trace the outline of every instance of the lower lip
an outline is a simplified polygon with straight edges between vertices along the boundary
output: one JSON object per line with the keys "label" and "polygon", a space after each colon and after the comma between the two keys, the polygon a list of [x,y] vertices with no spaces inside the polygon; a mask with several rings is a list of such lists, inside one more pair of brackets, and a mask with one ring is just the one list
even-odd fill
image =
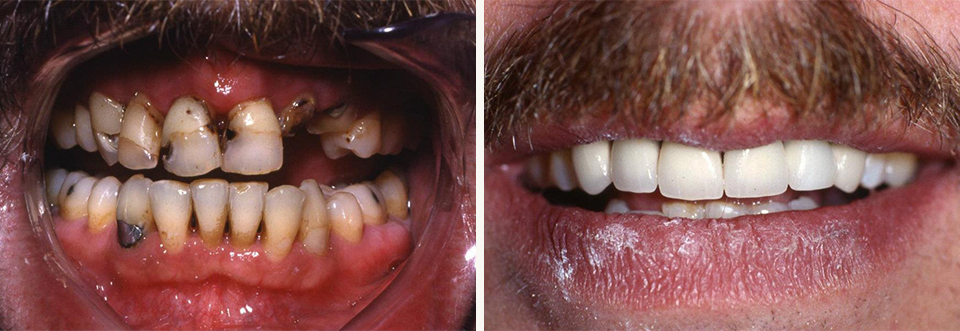
{"label": "lower lip", "polygon": [[497,252],[512,252],[503,257],[526,289],[535,294],[552,316],[580,316],[588,309],[593,317],[601,311],[624,317],[640,312],[671,308],[704,308],[715,309],[768,305],[793,299],[808,298],[866,286],[896,267],[917,240],[931,214],[953,205],[948,199],[960,181],[957,172],[939,165],[924,169],[915,182],[905,187],[878,192],[847,205],[821,208],[813,210],[740,217],[732,220],[683,220],[639,214],[606,214],[575,208],[550,205],[541,195],[531,192],[517,184],[518,166],[491,169],[486,175],[488,234],[496,240]]}

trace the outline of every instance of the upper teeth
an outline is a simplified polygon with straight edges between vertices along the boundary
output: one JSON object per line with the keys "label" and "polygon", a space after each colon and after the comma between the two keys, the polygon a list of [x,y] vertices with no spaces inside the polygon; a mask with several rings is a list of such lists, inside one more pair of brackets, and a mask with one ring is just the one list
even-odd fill
{"label": "upper teeth", "polygon": [[649,193],[659,188],[662,195],[669,198],[692,201],[717,199],[722,197],[747,198],[774,196],[784,193],[788,187],[795,191],[811,191],[835,186],[844,191],[853,192],[859,184],[871,190],[883,183],[893,186],[905,185],[913,176],[917,168],[916,155],[901,153],[869,154],[845,146],[819,141],[799,141],[775,142],[764,146],[721,153],[670,142],[659,142],[643,139],[630,139],[611,142],[604,141],[577,146],[569,150],[562,150],[532,159],[526,166],[527,175],[534,184],[569,190],[578,187],[591,194],[597,194],[605,190],[611,182],[620,192]]}
{"label": "upper teeth", "polygon": [[191,97],[181,97],[173,103],[164,121],[163,129],[161,137],[162,145],[169,148],[169,153],[163,157],[164,166],[167,171],[182,177],[190,177],[205,174],[221,166],[219,138],[216,131],[212,128],[210,115],[206,105]]}

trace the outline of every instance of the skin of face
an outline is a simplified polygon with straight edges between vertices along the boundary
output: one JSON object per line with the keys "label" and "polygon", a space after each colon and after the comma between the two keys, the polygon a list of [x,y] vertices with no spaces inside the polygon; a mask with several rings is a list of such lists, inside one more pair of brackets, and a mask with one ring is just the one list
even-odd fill
{"label": "skin of face", "polygon": [[[857,289],[763,307],[743,307],[705,310],[687,309],[668,309],[653,311],[627,312],[631,319],[653,321],[653,326],[665,329],[683,329],[695,325],[715,329],[932,329],[956,328],[960,321],[960,246],[960,204],[937,204],[937,210],[929,212],[916,246],[911,248],[898,267],[885,275]],[[498,237],[510,228],[497,225],[497,220],[488,218],[485,223],[486,252],[485,287],[486,302],[484,319],[488,329],[512,329],[575,328],[540,312],[549,311],[552,307],[531,308],[531,302],[542,303],[551,301],[531,299],[522,287],[526,279],[517,279],[510,262],[498,258]],[[958,49],[960,43],[955,36],[955,24],[960,18],[960,1],[888,1],[864,3],[863,12],[878,24],[887,24],[905,38],[915,37],[919,28],[925,29],[933,41],[945,49]],[[552,2],[512,1],[487,0],[485,4],[485,38],[487,54],[499,38],[525,28],[532,22],[546,18],[544,8],[551,8]],[[598,328],[620,322],[624,312],[615,312],[616,307],[589,307],[600,319],[590,326]],[[960,201],[960,189],[955,187],[936,193],[946,201]],[[750,6],[745,2],[719,1],[724,6]],[[954,65],[958,63],[957,52],[948,52]],[[488,190],[485,195],[497,194]]]}

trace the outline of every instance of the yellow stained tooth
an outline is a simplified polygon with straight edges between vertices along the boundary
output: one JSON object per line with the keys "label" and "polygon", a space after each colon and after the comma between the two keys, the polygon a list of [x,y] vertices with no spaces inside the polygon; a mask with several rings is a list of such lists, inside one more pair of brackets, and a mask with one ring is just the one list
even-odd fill
{"label": "yellow stained tooth", "polygon": [[181,252],[186,243],[192,211],[192,205],[189,186],[181,182],[169,180],[162,180],[151,183],[149,190],[150,205],[162,243],[169,253],[175,254]]}
{"label": "yellow stained tooth", "polygon": [[117,153],[119,163],[129,169],[138,170],[155,168],[158,164],[161,145],[160,132],[161,128],[160,123],[164,122],[164,117],[143,94],[136,94],[128,105],[121,123],[121,130],[119,134]]}
{"label": "yellow stained tooth", "polygon": [[228,217],[229,185],[227,181],[220,179],[202,179],[194,181],[190,185],[191,191],[199,235],[202,241],[209,247],[214,247],[222,243],[224,228]]}
{"label": "yellow stained tooth", "polygon": [[[216,131],[211,124],[209,111],[204,103],[191,97],[181,97],[174,102],[165,118],[161,138],[163,147],[169,146],[169,153],[163,156],[163,162],[165,170],[182,177],[190,177],[202,175],[221,167],[221,151],[219,139]],[[228,171],[226,166],[223,171]]]}
{"label": "yellow stained tooth", "polygon": [[402,220],[407,218],[408,214],[408,196],[406,186],[401,178],[394,173],[388,170],[380,174],[374,181],[376,185],[382,193],[387,213],[392,216]]}
{"label": "yellow stained tooth", "polygon": [[304,193],[296,187],[289,185],[283,185],[270,190],[266,195],[263,220],[263,230],[261,239],[266,255],[273,261],[280,261],[288,254],[294,241],[297,237],[297,232],[300,227],[304,202]]}
{"label": "yellow stained tooth", "polygon": [[121,184],[118,179],[112,176],[108,176],[99,180],[93,185],[88,203],[88,229],[94,233],[98,233],[104,230],[108,225],[116,222],[118,191]]}
{"label": "yellow stained tooth", "polygon": [[372,225],[380,225],[386,222],[386,218],[387,216],[379,201],[369,187],[363,184],[354,184],[343,189],[340,191],[352,194],[357,200],[361,209],[364,223]]}
{"label": "yellow stained tooth", "polygon": [[312,134],[341,133],[348,131],[348,130],[356,118],[358,112],[351,106],[347,104],[322,111],[316,112],[312,120],[308,122],[306,127],[308,132]]}
{"label": "yellow stained tooth", "polygon": [[351,194],[344,192],[336,192],[327,200],[327,209],[330,219],[332,231],[348,242],[355,243],[359,243],[362,238],[363,232],[363,215],[359,204],[356,198]]}
{"label": "yellow stained tooth", "polygon": [[311,119],[316,111],[315,100],[313,96],[309,94],[303,94],[297,98],[294,102],[282,110],[279,118],[279,122],[281,130],[285,136],[291,136],[298,127]]}
{"label": "yellow stained tooth", "polygon": [[298,239],[303,243],[304,247],[307,251],[317,255],[324,255],[328,249],[328,243],[330,224],[326,208],[327,202],[319,186],[315,180],[309,179],[301,183],[300,190],[304,192],[305,197],[304,202],[302,220],[300,228],[298,232]]}
{"label": "yellow stained tooth", "polygon": [[265,98],[255,101],[245,102],[238,105],[230,112],[228,129],[236,135],[226,142],[223,153],[222,170],[229,173],[237,173],[247,175],[254,175],[265,174],[281,169],[283,162],[283,155],[282,134],[278,120],[269,102]]}
{"label": "yellow stained tooth", "polygon": [[85,106],[77,105],[75,109],[76,133],[76,140],[82,149],[88,152],[97,152],[97,143],[93,132],[89,110]]}
{"label": "yellow stained tooth", "polygon": [[381,132],[380,111],[373,111],[354,122],[343,136],[344,141],[343,147],[351,151],[356,155],[362,158],[368,158],[378,152],[381,147]]}
{"label": "yellow stained tooth", "polygon": [[71,193],[71,188],[81,179],[89,176],[88,174],[82,171],[74,171],[67,174],[61,186],[61,188],[57,194],[57,205],[63,208],[66,199],[69,193]]}
{"label": "yellow stained tooth", "polygon": [[113,135],[119,134],[121,130],[121,124],[124,113],[124,106],[118,102],[98,92],[95,92],[90,95],[88,106],[91,114],[93,131]]}
{"label": "yellow stained tooth", "polygon": [[230,232],[230,244],[238,248],[245,248],[253,244],[257,237],[257,231],[263,215],[264,201],[264,197],[267,191],[268,185],[262,182],[242,182],[240,183],[230,183],[230,190],[229,200],[230,208],[229,212]]}
{"label": "yellow stained tooth", "polygon": [[65,197],[61,205],[60,214],[63,219],[70,221],[78,220],[88,216],[88,204],[92,188],[98,178],[88,176],[79,179],[76,183],[65,188]]}
{"label": "yellow stained tooth", "polygon": [[139,174],[131,177],[120,187],[117,200],[117,220],[121,221],[127,224],[140,226],[145,231],[151,231],[156,229],[155,221],[150,204],[149,190],[153,181]]}

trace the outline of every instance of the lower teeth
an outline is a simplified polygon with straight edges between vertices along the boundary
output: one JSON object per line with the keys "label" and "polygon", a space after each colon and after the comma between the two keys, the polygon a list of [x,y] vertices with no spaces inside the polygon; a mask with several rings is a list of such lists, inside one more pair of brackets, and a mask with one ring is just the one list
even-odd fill
{"label": "lower teeth", "polygon": [[809,210],[819,208],[819,203],[810,197],[802,196],[790,201],[786,204],[774,201],[746,203],[727,201],[699,201],[695,202],[679,201],[663,202],[660,210],[632,210],[626,201],[619,199],[611,199],[604,210],[605,214],[628,214],[632,213],[662,216],[670,218],[705,219],[722,218],[726,219],[749,215],[761,215],[781,212]]}

